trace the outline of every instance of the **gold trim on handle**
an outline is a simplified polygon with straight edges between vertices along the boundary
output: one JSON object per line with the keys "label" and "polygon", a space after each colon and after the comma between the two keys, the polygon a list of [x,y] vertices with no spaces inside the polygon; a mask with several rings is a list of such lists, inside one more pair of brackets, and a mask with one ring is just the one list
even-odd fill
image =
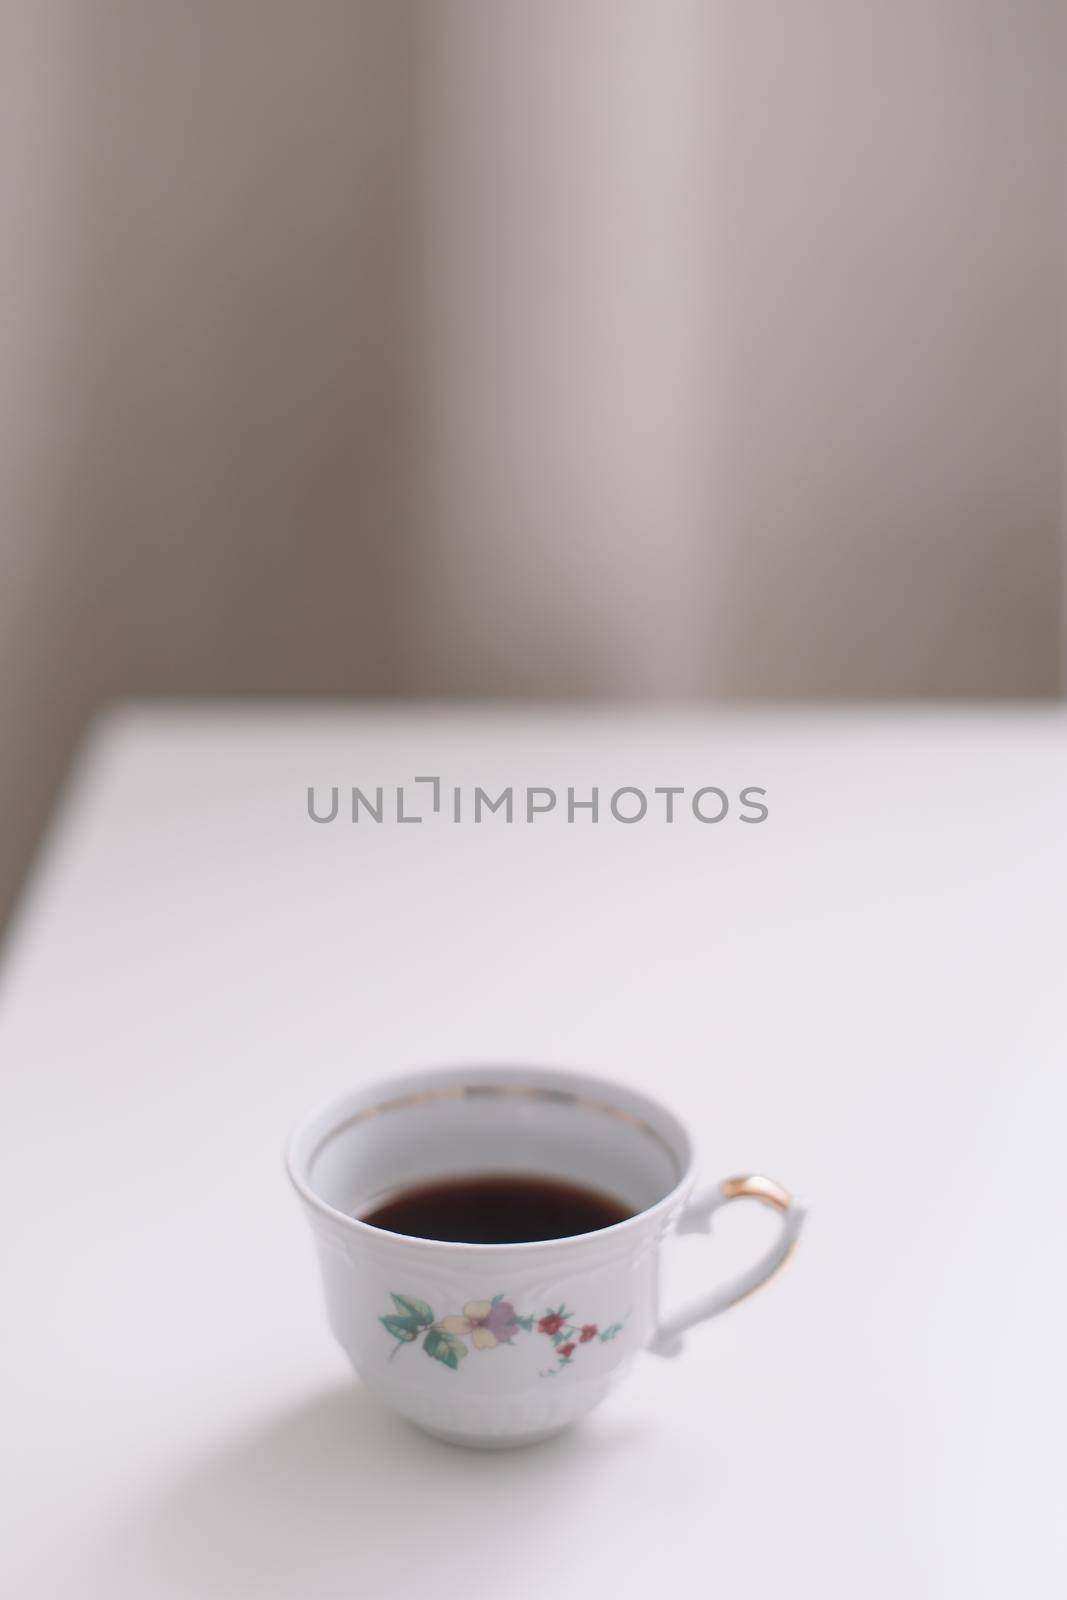
{"label": "gold trim on handle", "polygon": [[793,1197],[784,1187],[773,1180],[758,1174],[749,1174],[722,1180],[721,1189],[726,1200],[748,1197],[757,1199],[779,1212],[787,1212],[793,1201]]}
{"label": "gold trim on handle", "polygon": [[[774,1180],[759,1174],[746,1174],[723,1180],[720,1186],[726,1202],[741,1198],[754,1198],[782,1215],[787,1212],[793,1204],[793,1197],[790,1192]],[[777,1265],[758,1283],[737,1297],[733,1304],[738,1304],[749,1298],[770,1283],[790,1260],[798,1242],[795,1238],[790,1241]]]}
{"label": "gold trim on handle", "polygon": [[734,1200],[753,1199],[779,1213],[777,1239],[752,1266],[662,1321],[649,1346],[657,1355],[674,1356],[681,1350],[683,1337],[691,1328],[718,1315],[749,1297],[775,1277],[793,1253],[806,1215],[806,1206],[779,1183],[760,1174],[742,1174],[719,1181],[687,1206],[678,1221],[679,1232],[708,1232],[712,1219]]}

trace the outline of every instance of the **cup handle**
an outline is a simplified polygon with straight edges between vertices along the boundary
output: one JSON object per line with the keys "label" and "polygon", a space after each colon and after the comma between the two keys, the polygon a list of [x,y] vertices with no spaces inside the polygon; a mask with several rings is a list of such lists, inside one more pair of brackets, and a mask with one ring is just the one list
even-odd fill
{"label": "cup handle", "polygon": [[753,1266],[730,1281],[686,1306],[662,1322],[647,1348],[655,1354],[670,1357],[679,1354],[683,1344],[682,1335],[695,1325],[713,1318],[753,1293],[773,1276],[784,1264],[794,1249],[806,1215],[806,1207],[778,1183],[762,1175],[750,1174],[726,1179],[712,1186],[688,1205],[681,1214],[677,1226],[677,1233],[710,1232],[712,1216],[734,1200],[752,1199],[770,1207],[779,1214],[780,1222],[778,1237],[769,1249]]}

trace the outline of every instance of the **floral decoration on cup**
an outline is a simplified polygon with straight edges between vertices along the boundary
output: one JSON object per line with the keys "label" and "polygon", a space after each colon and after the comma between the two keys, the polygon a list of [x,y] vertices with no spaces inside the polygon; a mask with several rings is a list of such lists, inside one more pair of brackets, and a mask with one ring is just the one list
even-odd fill
{"label": "floral decoration on cup", "polygon": [[[535,1330],[535,1315],[518,1315],[512,1302],[499,1293],[491,1299],[465,1303],[461,1314],[451,1314],[437,1320],[430,1306],[419,1298],[390,1291],[396,1312],[378,1318],[395,1341],[390,1360],[405,1345],[421,1339],[423,1352],[455,1371],[472,1349],[483,1352],[511,1343],[519,1332],[530,1333]],[[623,1322],[614,1322],[602,1331],[595,1323],[578,1323],[563,1303],[536,1319],[536,1331],[552,1340],[558,1364],[540,1375],[552,1376],[572,1363],[578,1348],[594,1341],[611,1342],[622,1330]]]}
{"label": "floral decoration on cup", "polygon": [[595,1341],[610,1342],[622,1331],[623,1322],[615,1322],[602,1330],[595,1323],[577,1323],[574,1315],[562,1302],[559,1307],[546,1313],[537,1321],[537,1332],[550,1337],[557,1355],[557,1366],[544,1372],[541,1376],[552,1376],[565,1367],[571,1364],[579,1347]]}

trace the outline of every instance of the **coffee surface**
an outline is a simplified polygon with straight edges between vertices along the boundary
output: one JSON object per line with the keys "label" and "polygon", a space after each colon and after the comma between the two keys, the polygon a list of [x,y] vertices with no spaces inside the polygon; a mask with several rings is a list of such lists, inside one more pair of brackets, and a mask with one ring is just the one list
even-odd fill
{"label": "coffee surface", "polygon": [[597,1231],[633,1216],[633,1209],[614,1196],[591,1188],[533,1174],[475,1174],[431,1182],[405,1189],[360,1218],[369,1225],[398,1234],[438,1241],[477,1244],[507,1244],[551,1240]]}

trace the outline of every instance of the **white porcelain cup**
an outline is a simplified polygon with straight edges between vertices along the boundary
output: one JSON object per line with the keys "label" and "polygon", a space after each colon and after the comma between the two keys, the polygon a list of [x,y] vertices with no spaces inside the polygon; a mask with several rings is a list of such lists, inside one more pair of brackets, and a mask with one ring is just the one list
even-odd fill
{"label": "white porcelain cup", "polygon": [[[686,1331],[745,1298],[780,1268],[796,1244],[805,1209],[778,1184],[757,1174],[726,1179],[694,1197],[691,1141],[678,1118],[647,1096],[608,1080],[539,1067],[477,1066],[428,1070],[355,1091],[310,1116],[291,1136],[288,1171],[306,1209],[318,1248],[330,1325],[366,1386],[402,1416],[440,1438],[469,1445],[498,1446],[535,1442],[557,1432],[593,1408],[622,1380],[640,1351],[675,1356]],[[473,1245],[396,1235],[359,1220],[397,1191],[436,1179],[492,1173],[528,1173],[586,1185],[624,1199],[634,1215],[599,1231],[543,1242]],[[664,1318],[658,1292],[660,1249],[670,1232],[709,1231],[713,1214],[736,1199],[752,1199],[775,1209],[778,1235],[767,1253],[741,1276]]]}

